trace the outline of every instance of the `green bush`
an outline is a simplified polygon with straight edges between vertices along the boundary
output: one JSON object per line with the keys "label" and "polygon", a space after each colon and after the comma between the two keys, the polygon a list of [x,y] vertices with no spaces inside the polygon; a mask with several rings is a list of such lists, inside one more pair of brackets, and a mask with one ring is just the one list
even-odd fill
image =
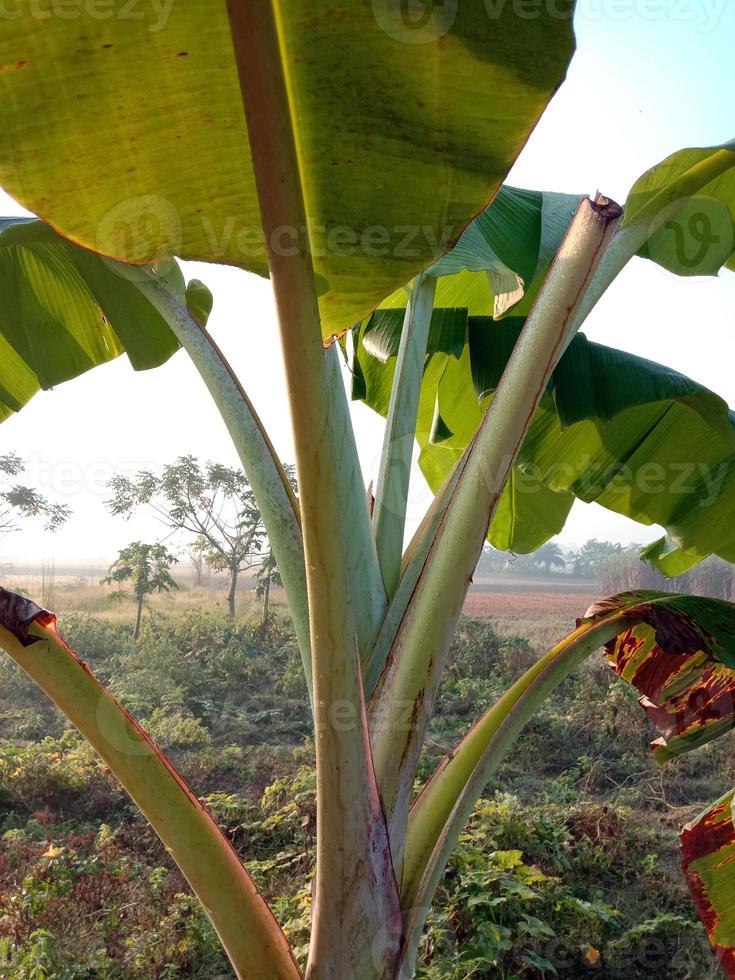
{"label": "green bush", "polygon": [[[599,660],[559,689],[545,704],[487,788],[444,878],[421,950],[419,976],[425,980],[485,980],[600,977],[617,980],[708,978],[713,960],[679,871],[677,828],[706,800],[735,782],[735,763],[726,738],[659,771],[650,757],[646,727],[635,700]],[[232,977],[210,925],[160,843],[94,753],[10,661],[0,662],[0,710],[5,736],[0,752],[0,977],[39,980],[43,978],[223,978]],[[316,819],[311,728],[298,651],[290,627],[276,618],[266,628],[225,620],[217,612],[155,613],[147,618],[139,644],[133,643],[131,627],[82,616],[67,616],[61,626],[72,645],[141,720],[208,805],[270,901],[297,953],[303,960],[308,937]],[[424,780],[471,724],[539,654],[523,637],[502,637],[488,620],[462,619],[421,763]]]}
{"label": "green bush", "polygon": [[[677,911],[684,888],[680,885],[656,896],[664,911],[640,925],[632,925],[639,906],[645,904],[652,879],[660,873],[656,861],[645,861],[647,840],[628,826],[629,816],[607,807],[579,807],[572,813],[553,807],[527,809],[514,797],[504,794],[490,801],[480,801],[450,863],[429,920],[421,949],[422,959],[417,976],[423,980],[486,978],[494,980],[545,977],[576,978],[593,974],[621,980],[641,980],[645,977],[705,978],[713,960],[692,908],[686,917]],[[662,972],[651,971],[655,961]]]}
{"label": "green bush", "polygon": [[7,832],[0,843],[3,890],[0,900],[0,976],[21,980],[80,980],[91,977],[129,979],[170,977],[224,978],[233,976],[217,938],[198,902],[188,893],[179,873],[154,863],[132,837],[103,825],[96,834],[90,830],[44,840],[21,830]]}

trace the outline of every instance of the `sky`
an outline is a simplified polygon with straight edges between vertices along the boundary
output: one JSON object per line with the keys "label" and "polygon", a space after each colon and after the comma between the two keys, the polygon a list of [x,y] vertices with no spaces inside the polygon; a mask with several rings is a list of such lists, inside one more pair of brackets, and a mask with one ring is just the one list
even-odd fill
{"label": "sky", "polygon": [[[516,186],[583,194],[599,190],[622,203],[639,174],[680,147],[714,145],[735,137],[735,73],[732,68],[735,10],[733,0],[579,0],[575,24],[579,46],[568,76],[507,179]],[[237,459],[225,429],[202,384],[182,351],[159,370],[135,374],[124,357],[38,397],[0,428],[0,453],[18,450],[28,462],[29,481],[56,501],[70,504],[75,514],[64,528],[51,537],[31,524],[0,542],[0,564],[106,565],[130,540],[159,538],[164,532],[151,518],[136,517],[128,523],[108,517],[106,484],[114,473],[130,474],[187,453],[237,466]],[[635,260],[614,284],[585,325],[584,332],[593,340],[662,362],[702,382],[735,406],[735,275],[725,272],[721,278],[680,280],[645,260]],[[294,456],[270,283],[237,269],[184,262],[185,275],[203,279],[214,292],[215,304],[208,328],[230,360],[266,424],[280,457],[289,462]],[[629,543],[651,541],[661,533],[594,506],[577,503],[559,541],[571,548],[592,537]],[[357,402],[353,412],[365,482],[376,477],[383,421]],[[409,530],[416,525],[430,494],[416,469],[411,492]],[[25,212],[0,190],[0,215]]]}

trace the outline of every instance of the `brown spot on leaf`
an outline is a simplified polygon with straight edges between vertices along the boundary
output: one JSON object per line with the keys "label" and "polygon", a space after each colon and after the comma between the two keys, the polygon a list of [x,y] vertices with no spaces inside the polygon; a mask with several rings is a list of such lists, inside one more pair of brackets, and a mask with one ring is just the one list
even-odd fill
{"label": "brown spot on leaf", "polygon": [[735,827],[730,816],[730,802],[726,800],[710,809],[705,816],[685,826],[681,833],[681,843],[684,860],[687,865],[710,855],[735,843]]}
{"label": "brown spot on leaf", "polygon": [[656,634],[656,642],[668,654],[683,654],[692,653],[704,647],[702,633],[693,627],[691,618],[680,610],[673,612],[664,606],[653,604],[648,604],[640,610],[646,622],[652,626]]}

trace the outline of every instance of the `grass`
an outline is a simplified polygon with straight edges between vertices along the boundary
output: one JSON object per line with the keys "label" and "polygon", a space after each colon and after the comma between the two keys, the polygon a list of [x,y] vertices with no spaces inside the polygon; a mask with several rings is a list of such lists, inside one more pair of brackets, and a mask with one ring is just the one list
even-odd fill
{"label": "grass", "polygon": [[[43,574],[8,574],[2,583],[6,588],[27,595],[45,607],[61,615],[67,613],[81,613],[95,616],[107,622],[123,624],[133,620],[135,615],[135,604],[132,599],[112,600],[109,595],[114,589],[101,585],[99,579],[85,576],[59,575],[44,578]],[[153,595],[146,604],[147,609],[155,612],[172,613],[194,610],[215,610],[227,614],[226,584],[224,579],[199,588],[180,577],[178,590]],[[260,606],[260,600],[255,596],[250,582],[244,578],[238,589],[238,616],[244,620],[252,620]],[[277,604],[285,601],[281,590],[273,589],[272,601]]]}

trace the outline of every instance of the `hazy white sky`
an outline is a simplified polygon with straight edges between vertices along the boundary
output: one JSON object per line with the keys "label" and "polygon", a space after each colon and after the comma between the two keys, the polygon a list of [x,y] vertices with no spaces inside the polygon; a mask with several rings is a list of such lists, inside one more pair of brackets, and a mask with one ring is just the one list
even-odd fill
{"label": "hazy white sky", "polygon": [[[735,75],[732,69],[732,42],[735,37],[735,4],[730,0],[580,0],[576,22],[579,48],[567,79],[508,179],[518,186],[581,193],[600,191],[622,202],[633,181],[651,165],[679,147],[719,143],[734,137]],[[146,519],[112,520],[104,508],[106,482],[114,472],[129,472],[189,453],[234,464],[238,462],[223,425],[185,354],[180,352],[155,372],[135,374],[124,358],[38,397],[0,429],[0,454],[15,449],[28,459],[34,483],[56,500],[71,503],[75,516],[52,538],[31,525],[0,543],[1,562],[109,563],[117,549],[135,538],[156,538],[161,527]],[[588,337],[666,363],[709,386],[735,406],[735,274],[712,280],[680,280],[640,259],[624,273],[584,327]],[[216,299],[210,329],[242,378],[284,461],[294,458],[269,282],[234,269],[186,262],[185,274],[206,280]],[[577,504],[561,540],[570,545],[594,536],[627,542],[652,540],[658,533],[591,505]],[[376,474],[382,422],[360,404],[354,405],[354,416],[366,481]],[[417,474],[410,513],[415,524],[428,500],[428,492]],[[0,191],[0,215],[24,212]]]}

